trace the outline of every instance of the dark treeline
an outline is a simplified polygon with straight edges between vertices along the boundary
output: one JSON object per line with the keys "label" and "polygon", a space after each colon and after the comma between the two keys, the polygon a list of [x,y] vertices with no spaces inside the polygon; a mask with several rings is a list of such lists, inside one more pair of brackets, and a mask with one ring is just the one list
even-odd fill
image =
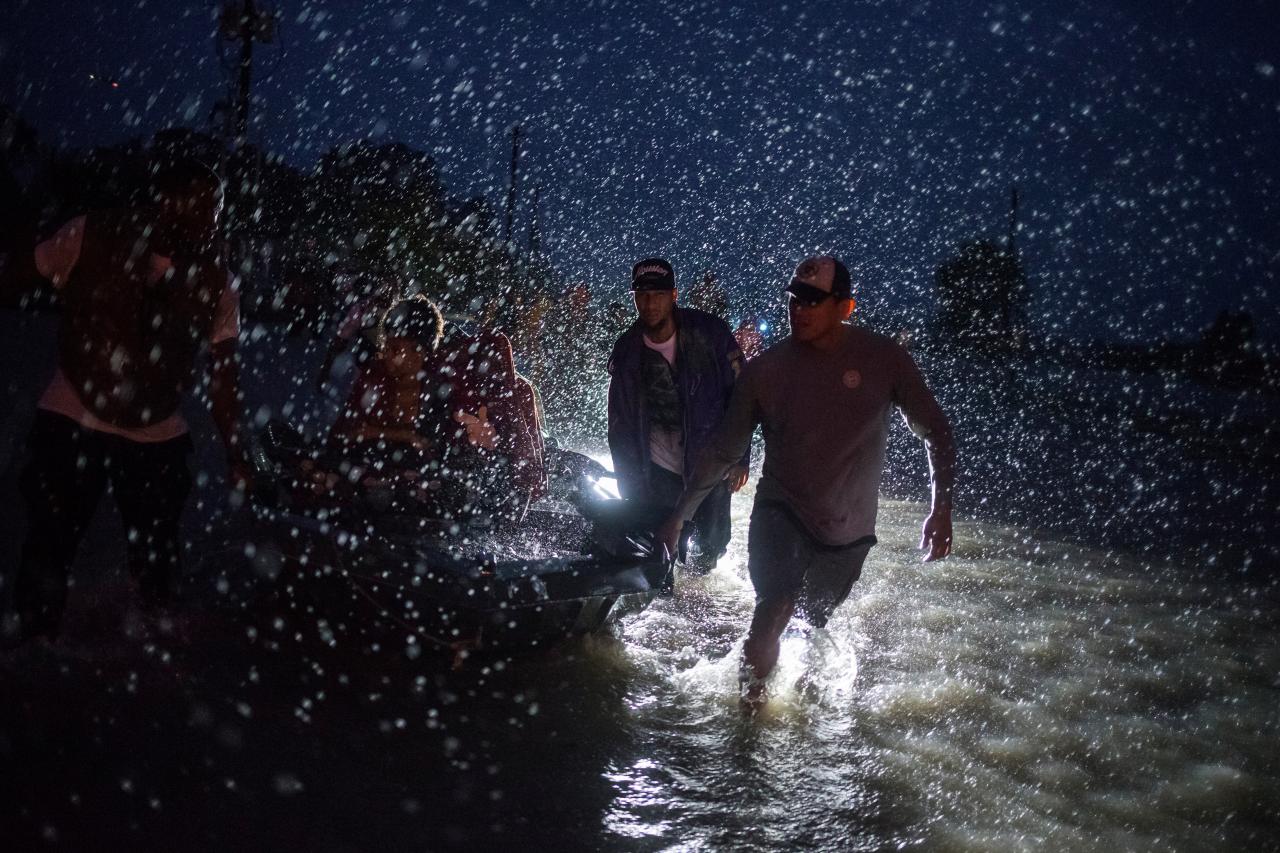
{"label": "dark treeline", "polygon": [[935,272],[935,310],[929,334],[921,342],[945,353],[977,356],[1001,362],[1020,361],[1045,361],[1081,368],[1145,373],[1164,372],[1178,373],[1205,384],[1228,389],[1256,389],[1280,394],[1280,359],[1260,346],[1254,321],[1249,311],[1224,310],[1195,339],[1132,343],[1122,343],[1036,336],[1028,319],[1029,279],[1016,252],[988,240],[973,240],[962,245],[956,256],[942,263]]}
{"label": "dark treeline", "polygon": [[325,286],[335,274],[346,270],[391,275],[413,282],[417,289],[460,308],[477,295],[489,296],[517,288],[554,294],[563,288],[552,269],[538,258],[517,252],[492,237],[495,210],[482,196],[455,195],[446,188],[433,157],[400,143],[374,144],[362,141],[330,149],[313,170],[304,171],[250,145],[234,152],[218,137],[180,126],[159,131],[149,140],[138,139],[85,151],[54,149],[42,144],[35,130],[11,110],[0,106],[0,185],[5,189],[0,217],[9,245],[43,235],[69,217],[87,210],[137,202],[145,187],[149,167],[168,158],[190,156],[215,167],[227,183],[226,231],[234,258],[246,280],[249,311],[278,309],[286,302],[302,305],[326,298]]}
{"label": "dark treeline", "polygon": [[1195,339],[1162,341],[1154,343],[1085,343],[1062,339],[1046,340],[1037,349],[1038,356],[1063,363],[1095,368],[1140,373],[1171,372],[1184,374],[1204,384],[1230,389],[1256,389],[1280,394],[1280,362],[1258,344],[1253,318],[1249,312],[1224,310]]}
{"label": "dark treeline", "polygon": [[[599,371],[608,342],[632,319],[627,306],[617,303],[598,311],[588,286],[570,286],[540,252],[506,243],[497,237],[498,213],[488,199],[449,188],[430,154],[401,143],[355,142],[330,149],[313,169],[304,171],[250,145],[235,151],[219,137],[181,126],[158,131],[152,138],[83,151],[52,148],[13,110],[0,104],[0,251],[23,251],[74,214],[138,200],[150,165],[167,157],[191,156],[215,166],[228,184],[226,228],[232,260],[241,275],[244,312],[248,320],[286,326],[292,334],[323,335],[351,300],[360,298],[359,278],[369,274],[396,279],[407,291],[427,294],[453,315],[481,317],[511,334],[524,370],[554,398],[554,377]],[[1217,387],[1280,391],[1280,361],[1259,346],[1252,317],[1244,311],[1225,311],[1195,340],[1123,344],[1036,336],[1028,311],[1035,287],[1015,252],[988,239],[967,242],[936,269],[933,319],[924,335],[915,322],[866,316],[864,322],[929,348],[1007,361],[1036,360],[1107,370],[1176,372]],[[49,293],[22,295],[23,308],[55,305]],[[756,319],[768,319],[771,338],[784,330],[784,318],[766,312]],[[695,305],[726,314],[700,299],[697,285],[687,294]],[[592,417],[573,396],[564,402],[579,416]]]}
{"label": "dark treeline", "polygon": [[[213,166],[226,181],[225,235],[232,268],[240,274],[243,315],[247,323],[265,324],[291,335],[324,337],[350,304],[368,295],[369,282],[392,280],[404,294],[421,293],[438,302],[446,314],[462,320],[481,320],[511,336],[521,366],[547,397],[549,423],[571,432],[590,427],[596,419],[592,403],[579,392],[557,386],[556,378],[597,373],[602,386],[604,351],[617,329],[595,309],[589,287],[569,284],[541,252],[507,243],[497,236],[497,213],[487,198],[448,188],[432,155],[404,144],[360,141],[331,148],[312,170],[299,169],[278,156],[248,145],[236,151],[219,137],[185,127],[167,128],[150,137],[87,150],[61,149],[44,144],[36,130],[11,108],[0,107],[0,252],[26,252],[65,221],[86,211],[140,202],[155,164],[178,157],[192,157]],[[5,293],[6,307],[56,311],[56,297],[46,291]]]}

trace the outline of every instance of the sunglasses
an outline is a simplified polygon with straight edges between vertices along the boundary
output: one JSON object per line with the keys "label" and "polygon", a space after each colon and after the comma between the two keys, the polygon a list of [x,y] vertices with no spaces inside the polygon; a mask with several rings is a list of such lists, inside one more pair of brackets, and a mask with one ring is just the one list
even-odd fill
{"label": "sunglasses", "polygon": [[812,308],[819,305],[835,296],[835,294],[828,294],[814,298],[803,298],[793,294],[788,294],[787,304],[788,310],[794,310],[799,307]]}

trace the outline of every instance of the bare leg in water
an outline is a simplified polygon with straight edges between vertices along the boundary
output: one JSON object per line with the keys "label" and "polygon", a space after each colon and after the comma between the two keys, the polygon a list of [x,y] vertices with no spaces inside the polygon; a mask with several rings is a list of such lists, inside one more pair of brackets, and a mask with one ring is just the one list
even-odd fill
{"label": "bare leg in water", "polygon": [[776,665],[780,654],[780,638],[795,609],[795,601],[789,598],[761,601],[757,603],[743,651],[743,662],[740,674],[741,698],[743,710],[754,714],[762,704],[765,681]]}

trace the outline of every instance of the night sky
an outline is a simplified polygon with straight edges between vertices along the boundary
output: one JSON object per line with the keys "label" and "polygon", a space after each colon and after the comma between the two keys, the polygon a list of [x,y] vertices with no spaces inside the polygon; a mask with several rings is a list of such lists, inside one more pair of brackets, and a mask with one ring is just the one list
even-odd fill
{"label": "night sky", "polygon": [[[889,316],[924,315],[934,268],[965,238],[1003,236],[1008,186],[1016,181],[1025,200],[1021,246],[1031,279],[1035,331],[1107,338],[1191,336],[1223,308],[1248,308],[1268,340],[1280,339],[1280,28],[1271,0],[1158,5],[1141,2],[728,4],[705,2],[513,3],[311,2],[280,0],[280,42],[262,49],[252,138],[297,165],[310,166],[328,146],[369,136],[433,151],[453,192],[485,194],[500,208],[504,191],[509,127],[518,120],[528,128],[527,175],[542,184],[545,246],[566,275],[590,281],[603,302],[624,297],[629,263],[650,252],[670,255],[683,284],[714,267],[735,299],[769,300],[795,260],[814,249],[833,250],[858,272],[862,303]],[[226,75],[214,49],[215,2],[30,2],[0,14],[0,99],[15,106],[48,141],[79,147],[118,141],[176,123],[209,128],[213,102],[226,94]],[[89,78],[118,78],[119,89]]]}

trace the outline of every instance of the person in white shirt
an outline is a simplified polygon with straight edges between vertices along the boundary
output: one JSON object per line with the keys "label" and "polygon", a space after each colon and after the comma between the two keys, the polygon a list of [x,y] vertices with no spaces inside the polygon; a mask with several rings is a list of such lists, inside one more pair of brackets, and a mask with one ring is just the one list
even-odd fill
{"label": "person in white shirt", "polygon": [[222,205],[222,183],[215,173],[197,161],[179,160],[158,169],[152,182],[150,202],[144,206],[92,212],[75,218],[35,249],[35,270],[55,288],[63,314],[60,325],[57,370],[41,398],[27,444],[27,460],[19,478],[29,521],[13,588],[20,640],[58,635],[68,592],[69,570],[86,527],[108,484],[124,521],[130,574],[148,610],[169,603],[179,568],[179,522],[192,482],[186,459],[193,446],[179,404],[195,381],[199,353],[209,349],[211,411],[225,445],[232,484],[243,490],[251,475],[240,438],[236,344],[239,331],[239,303],[236,284],[224,267],[217,227]]}
{"label": "person in white shirt", "polygon": [[[634,265],[631,284],[638,318],[616,341],[609,361],[608,440],[621,496],[664,512],[671,509],[685,487],[695,461],[723,417],[743,357],[727,323],[708,313],[678,306],[673,267],[663,258],[648,258]],[[698,550],[685,564],[696,572],[708,572],[726,550],[730,535],[730,494],[746,484],[749,454],[743,453],[704,501],[673,555],[686,556],[691,535]]]}

